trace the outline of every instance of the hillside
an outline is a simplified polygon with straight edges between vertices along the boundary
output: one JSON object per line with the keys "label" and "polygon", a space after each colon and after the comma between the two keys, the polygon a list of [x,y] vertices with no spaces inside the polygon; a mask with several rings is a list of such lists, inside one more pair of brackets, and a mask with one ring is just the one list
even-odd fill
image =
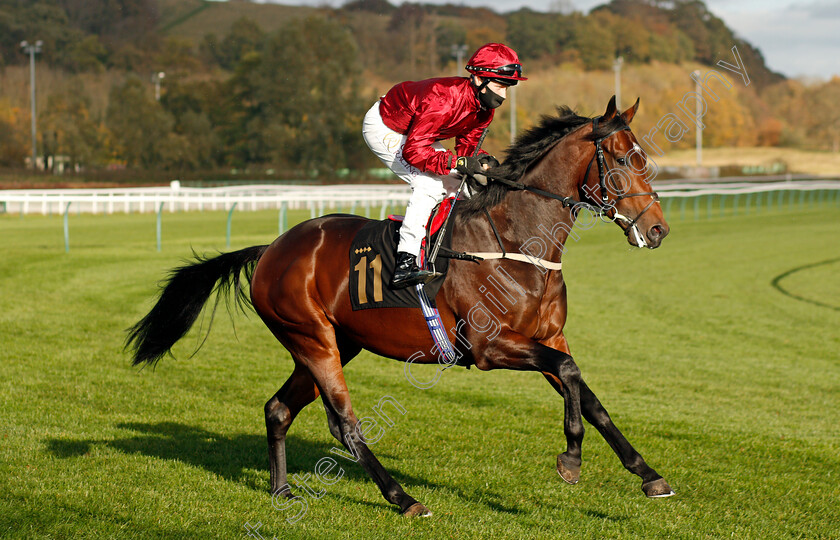
{"label": "hillside", "polygon": [[159,31],[165,35],[188,39],[198,45],[207,34],[222,36],[228,34],[234,22],[244,17],[259,22],[260,27],[267,33],[275,32],[290,20],[300,19],[318,12],[317,8],[271,4],[262,4],[247,2],[219,2],[200,0],[158,0],[160,15]]}
{"label": "hillside", "polygon": [[[452,5],[390,4],[384,0],[356,0],[336,9],[233,1],[177,0],[121,0],[122,10],[105,0],[0,0],[0,59],[6,67],[0,74],[0,166],[19,167],[29,153],[28,65],[18,46],[20,39],[43,39],[43,51],[37,56],[39,153],[64,155],[84,169],[105,167],[188,172],[236,168],[319,172],[375,166],[358,133],[360,119],[370,102],[400,80],[464,73],[453,54],[453,44],[466,44],[468,51],[488,41],[503,41],[518,49],[530,81],[517,88],[517,124],[519,132],[562,103],[590,115],[598,114],[614,91],[612,63],[621,54],[623,106],[640,96],[643,104],[633,128],[640,136],[650,131],[694,85],[689,76],[692,71],[710,72],[721,58],[731,62],[735,46],[752,83],[746,88],[736,74],[723,71],[735,84],[710,106],[703,120],[705,147],[803,146],[836,151],[840,146],[840,79],[809,87],[768,70],[759,51],[738,38],[699,1],[614,0],[586,15],[535,12],[525,9],[509,13]],[[510,141],[510,107],[501,107],[486,145],[500,153]],[[658,141],[664,151],[690,147],[694,132],[675,144]],[[152,75],[164,71],[160,102],[154,101]]]}
{"label": "hillside", "polygon": [[585,69],[607,69],[618,54],[628,63],[695,61],[709,66],[736,44],[757,85],[763,87],[784,79],[767,68],[759,51],[739,38],[699,0],[613,0],[588,14],[540,13],[526,9],[502,14],[487,8],[407,3],[397,7],[384,0],[354,0],[337,9],[256,3],[248,1],[168,0],[122,0],[118,3],[102,0],[0,0],[0,56],[3,64],[14,65],[20,61],[19,41],[40,39],[45,43],[40,58],[50,65],[78,73],[112,68],[133,70],[154,69],[155,58],[176,42],[182,54],[195,57],[208,67],[205,54],[210,36],[222,41],[241,20],[254,21],[262,33],[270,35],[289,22],[314,15],[333,18],[352,32],[364,66],[383,75],[392,74],[394,69],[404,65],[420,76],[431,75],[452,59],[451,45],[465,43],[470,50],[490,40],[505,41],[518,50],[524,61],[548,63],[574,62]]}

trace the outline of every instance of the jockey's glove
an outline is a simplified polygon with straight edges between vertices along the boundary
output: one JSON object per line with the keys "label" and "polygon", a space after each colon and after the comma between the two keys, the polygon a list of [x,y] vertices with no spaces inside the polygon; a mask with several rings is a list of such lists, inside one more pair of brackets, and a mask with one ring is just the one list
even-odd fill
{"label": "jockey's glove", "polygon": [[481,158],[472,156],[459,156],[456,161],[455,169],[461,173],[473,177],[480,185],[487,185],[488,178],[483,173],[485,166],[481,163]]}

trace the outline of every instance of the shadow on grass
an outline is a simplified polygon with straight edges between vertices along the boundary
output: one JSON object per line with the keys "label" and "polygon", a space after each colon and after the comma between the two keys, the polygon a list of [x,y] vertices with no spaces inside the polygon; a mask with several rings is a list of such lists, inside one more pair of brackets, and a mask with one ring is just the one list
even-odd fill
{"label": "shadow on grass", "polygon": [[[46,443],[48,451],[57,457],[66,459],[80,457],[89,453],[93,445],[115,449],[126,454],[140,454],[165,460],[179,461],[202,468],[227,480],[245,485],[257,491],[268,493],[268,482],[266,476],[252,471],[268,473],[267,443],[265,436],[245,434],[230,436],[218,434],[198,427],[172,422],[146,423],[118,423],[116,427],[135,433],[126,437],[103,440],[48,439]],[[324,456],[336,459],[345,472],[345,478],[367,482],[370,478],[359,465],[329,452],[333,444],[309,441],[289,435],[286,441],[287,469],[289,477],[295,473],[307,474],[313,472],[316,462]],[[453,491],[462,499],[479,501],[456,486],[444,486],[423,478],[419,478],[393,471],[389,471],[397,482],[404,486],[416,485]],[[523,513],[520,509],[485,500],[481,501],[494,511],[509,513]],[[371,505],[383,508],[393,508],[387,502]],[[377,451],[380,457],[393,457]]]}
{"label": "shadow on grass", "polygon": [[[100,445],[115,449],[127,454],[140,454],[166,460],[180,461],[209,471],[227,480],[248,484],[255,489],[268,492],[268,485],[256,485],[257,479],[247,471],[268,471],[267,441],[264,435],[243,434],[231,436],[218,434],[199,427],[172,422],[146,423],[133,422],[116,424],[118,428],[134,432],[134,435],[108,440],[47,439],[47,448],[54,455],[61,458],[79,457],[88,453],[93,445]],[[330,452],[332,444],[310,441],[289,435],[286,441],[287,466],[288,474],[311,472],[319,459],[328,456],[336,458],[339,462],[346,461]],[[348,461],[343,466],[346,478],[363,479],[368,477],[361,468]],[[404,477],[409,482],[426,483],[421,480]]]}
{"label": "shadow on grass", "polygon": [[613,515],[605,513],[599,510],[583,510],[582,513],[590,517],[616,523],[620,523],[629,521],[629,517],[625,515]]}

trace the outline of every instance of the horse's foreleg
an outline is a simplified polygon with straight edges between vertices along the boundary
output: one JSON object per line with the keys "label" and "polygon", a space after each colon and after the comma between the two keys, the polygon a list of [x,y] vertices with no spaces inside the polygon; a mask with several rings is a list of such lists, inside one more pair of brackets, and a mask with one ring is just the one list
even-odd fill
{"label": "horse's foreleg", "polygon": [[272,494],[280,494],[288,497],[292,496],[290,488],[287,482],[287,472],[285,448],[285,440],[288,429],[299,412],[318,397],[319,391],[310,374],[301,365],[296,365],[292,374],[282,387],[265,405],[265,418],[267,433],[270,468],[270,489]]}
{"label": "horse's foreleg", "polygon": [[[642,479],[642,490],[649,497],[666,497],[674,494],[670,486],[655,470],[650,467],[614,424],[608,413],[599,400],[585,382],[580,380],[580,391],[581,409],[583,417],[598,430],[616,454],[625,468]],[[543,372],[543,375],[556,390],[563,395],[563,386],[560,380],[552,374]]]}
{"label": "horse's foreleg", "polygon": [[567,444],[566,451],[557,456],[557,470],[561,477],[570,484],[575,484],[579,480],[581,465],[581,448],[585,430],[582,421],[580,389],[581,375],[579,368],[569,354],[532,341],[519,335],[510,335],[503,339],[497,339],[477,358],[476,365],[479,369],[509,369],[548,372],[561,383],[557,388],[564,398],[564,432]]}
{"label": "horse's foreleg", "polygon": [[557,370],[557,376],[563,383],[562,387],[565,407],[564,416],[564,433],[566,437],[567,445],[567,450],[557,456],[557,470],[562,479],[571,484],[576,484],[579,480],[582,461],[582,445],[585,429],[582,422],[581,399],[580,391],[581,375],[579,368],[574,362],[571,356],[564,353],[558,353],[563,355]]}

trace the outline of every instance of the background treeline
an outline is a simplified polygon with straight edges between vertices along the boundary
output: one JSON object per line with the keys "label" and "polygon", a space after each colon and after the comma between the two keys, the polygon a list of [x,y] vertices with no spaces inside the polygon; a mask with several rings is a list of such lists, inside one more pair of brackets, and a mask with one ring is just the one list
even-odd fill
{"label": "background treeline", "polygon": [[[164,170],[174,174],[235,168],[303,174],[365,169],[377,165],[360,136],[361,117],[376,97],[400,80],[464,73],[452,45],[466,44],[468,52],[489,41],[506,41],[519,51],[531,80],[517,88],[517,120],[520,130],[564,102],[587,114],[598,114],[613,91],[612,60],[622,55],[624,102],[642,96],[643,113],[633,125],[637,134],[648,131],[694,85],[687,75],[694,69],[709,70],[718,59],[731,60],[730,48],[737,46],[752,81],[748,88],[733,78],[734,89],[708,108],[704,141],[709,146],[791,145],[837,150],[840,145],[840,79],[809,86],[769,71],[759,51],[736,36],[699,1],[614,0],[586,15],[558,6],[557,12],[541,13],[525,9],[504,15],[485,8],[407,4],[396,7],[383,0],[355,0],[338,9],[195,0],[0,0],[0,166],[21,167],[29,153],[28,59],[20,50],[20,40],[45,42],[38,57],[38,125],[40,154],[65,156],[71,167]],[[510,142],[509,108],[500,109],[487,146],[498,153]],[[155,100],[152,74],[164,72],[160,101]]]}

